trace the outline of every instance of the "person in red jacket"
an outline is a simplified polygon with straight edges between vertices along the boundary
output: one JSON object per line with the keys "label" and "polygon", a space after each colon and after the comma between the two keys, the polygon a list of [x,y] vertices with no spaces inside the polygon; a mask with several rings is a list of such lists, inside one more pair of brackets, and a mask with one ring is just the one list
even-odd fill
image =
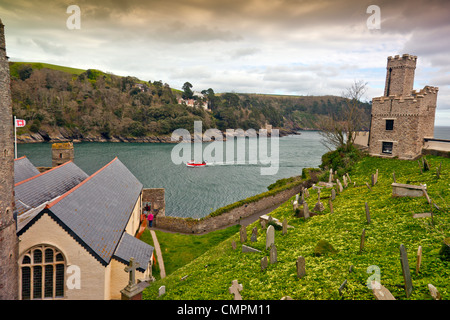
{"label": "person in red jacket", "polygon": [[147,216],[148,224],[149,227],[152,227],[152,224],[154,216],[151,211],[150,211]]}

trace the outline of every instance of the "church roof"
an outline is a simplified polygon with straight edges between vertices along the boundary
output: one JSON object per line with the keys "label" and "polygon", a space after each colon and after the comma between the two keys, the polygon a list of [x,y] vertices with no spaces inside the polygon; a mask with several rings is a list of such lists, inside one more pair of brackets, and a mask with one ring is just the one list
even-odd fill
{"label": "church roof", "polygon": [[124,232],[122,237],[116,250],[112,256],[123,263],[128,264],[130,260],[130,258],[134,258],[137,263],[141,266],[137,269],[143,272],[146,270],[148,263],[152,257],[153,252],[154,248],[146,243],[140,240],[125,232]]}
{"label": "church roof", "polygon": [[40,174],[39,170],[36,168],[26,156],[23,156],[23,157],[15,159],[14,162],[14,183],[17,183],[30,178],[39,174]]}
{"label": "church roof", "polygon": [[[15,213],[20,215],[31,208],[35,208],[45,202],[50,201],[70,190],[88,177],[88,175],[71,161],[70,161],[44,172],[38,174],[16,183],[14,188],[15,194],[15,200],[17,204]],[[19,164],[20,168],[29,167],[29,165],[23,165]]]}
{"label": "church roof", "polygon": [[101,262],[105,265],[109,263],[124,233],[128,222],[142,190],[143,186],[121,161],[116,158],[85,180],[58,198],[48,204],[46,208],[63,224],[65,229],[71,234],[83,245]]}

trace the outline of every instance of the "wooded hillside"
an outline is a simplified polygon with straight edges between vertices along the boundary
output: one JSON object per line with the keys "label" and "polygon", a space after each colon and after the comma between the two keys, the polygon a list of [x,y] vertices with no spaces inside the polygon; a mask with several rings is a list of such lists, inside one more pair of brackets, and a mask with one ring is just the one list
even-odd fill
{"label": "wooded hillside", "polygon": [[[284,132],[294,132],[299,129],[320,129],[320,120],[332,114],[339,115],[345,99],[334,96],[291,96],[232,93],[215,93],[212,88],[202,91],[203,97],[193,96],[196,106],[179,105],[179,99],[185,96],[183,91],[173,89],[168,84],[161,81],[145,81],[129,76],[119,76],[93,69],[84,70],[39,63],[10,62],[11,82],[14,115],[27,121],[26,127],[19,129],[18,134],[38,139],[51,140],[55,137],[93,141],[115,139],[121,141],[131,138],[155,136],[170,136],[174,129],[183,128],[193,131],[193,122],[200,119],[203,123],[203,129],[214,128],[221,130],[241,128],[245,130],[252,128],[257,130],[268,123]],[[362,115],[366,118],[365,125],[369,125],[370,104],[361,103]],[[200,106],[206,102],[210,110],[206,111]]]}

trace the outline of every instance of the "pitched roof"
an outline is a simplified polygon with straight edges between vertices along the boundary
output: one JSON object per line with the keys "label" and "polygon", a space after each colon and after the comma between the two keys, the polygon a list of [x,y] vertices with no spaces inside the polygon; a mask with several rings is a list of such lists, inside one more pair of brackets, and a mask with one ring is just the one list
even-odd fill
{"label": "pitched roof", "polygon": [[79,184],[47,205],[46,207],[54,216],[59,221],[65,226],[66,230],[70,233],[83,245],[101,262],[105,265],[109,263],[122,237],[133,210],[142,190],[143,186],[117,157],[115,159]]}
{"label": "pitched roof", "polygon": [[39,170],[36,168],[26,156],[23,156],[23,157],[15,159],[14,162],[14,183],[17,183],[30,178],[39,174],[40,174]]}
{"label": "pitched roof", "polygon": [[18,205],[15,213],[20,214],[31,208],[34,208],[45,202],[50,201],[63,194],[77,185],[89,176],[71,161],[69,161],[59,166],[19,182],[15,184],[15,200]]}
{"label": "pitched roof", "polygon": [[149,262],[152,256],[154,248],[146,243],[132,236],[125,232],[122,237],[116,250],[114,253],[113,257],[123,263],[128,264],[132,256],[138,264],[141,266],[137,269],[143,272],[147,269],[148,262]]}

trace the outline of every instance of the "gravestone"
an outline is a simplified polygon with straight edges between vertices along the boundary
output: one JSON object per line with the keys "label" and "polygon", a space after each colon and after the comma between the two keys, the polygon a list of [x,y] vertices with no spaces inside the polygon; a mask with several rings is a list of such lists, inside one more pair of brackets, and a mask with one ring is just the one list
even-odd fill
{"label": "gravestone", "polygon": [[351,179],[348,173],[346,173],[346,175],[348,179],[349,182],[352,183]]}
{"label": "gravestone", "polygon": [[324,211],[325,208],[324,207],[323,203],[319,201],[315,204],[315,205],[313,209],[313,211],[317,212],[321,212]]}
{"label": "gravestone", "polygon": [[418,275],[420,271],[420,269],[422,258],[422,246],[419,246],[418,249],[417,253],[416,266],[416,275]]}
{"label": "gravestone", "polygon": [[330,213],[333,214],[334,212],[333,208],[333,204],[331,199],[330,197],[328,202],[329,202]]}
{"label": "gravestone", "polygon": [[261,251],[259,250],[246,245],[242,245],[242,252],[245,253],[261,253]]}
{"label": "gravestone", "polygon": [[361,235],[360,246],[360,252],[362,252],[364,248],[365,242],[365,230],[364,228]]}
{"label": "gravestone", "polygon": [[370,218],[370,214],[369,207],[367,202],[365,202],[365,210],[367,223],[370,224],[371,220]]}
{"label": "gravestone", "polygon": [[242,225],[240,229],[240,242],[243,243],[247,241],[247,235],[246,226]]}
{"label": "gravestone", "polygon": [[419,186],[415,185],[403,184],[397,183],[393,183],[391,184],[392,188],[392,196],[395,197],[420,197],[424,196],[424,194],[423,190],[426,190],[426,186],[422,185]]}
{"label": "gravestone", "polygon": [[336,194],[336,192],[334,188],[331,190],[331,200],[335,200]]}
{"label": "gravestone", "polygon": [[148,286],[148,283],[144,281],[139,283],[136,283],[135,273],[137,268],[139,268],[139,263],[135,261],[133,257],[130,258],[129,266],[125,267],[125,271],[129,273],[129,280],[128,284],[125,288],[120,291],[122,300],[142,300],[142,293],[144,289]]}
{"label": "gravestone", "polygon": [[340,194],[342,191],[343,193],[343,187],[339,179],[337,179],[337,182]]}
{"label": "gravestone", "polygon": [[396,183],[396,179],[395,172],[393,172],[393,182]]}
{"label": "gravestone", "polygon": [[347,279],[344,280],[344,281],[340,286],[338,290],[339,291],[339,295],[342,295],[343,290],[346,288],[347,283]]}
{"label": "gravestone", "polygon": [[328,183],[332,183],[333,171],[334,170],[330,169],[329,174],[329,178]]}
{"label": "gravestone", "polygon": [[306,271],[305,258],[302,256],[301,256],[296,260],[297,276],[299,278],[301,278],[305,276],[306,275]]}
{"label": "gravestone", "polygon": [[232,245],[232,249],[235,250],[236,250],[236,246],[237,248],[236,244],[237,243],[233,240],[231,244]]}
{"label": "gravestone", "polygon": [[433,299],[437,300],[441,300],[441,296],[439,292],[436,287],[431,284],[429,284],[427,285],[431,296],[433,297]]}
{"label": "gravestone", "polygon": [[264,256],[261,260],[261,271],[263,271],[268,267],[268,263],[267,256]]}
{"label": "gravestone", "polygon": [[252,230],[252,232],[251,239],[249,239],[253,242],[256,242],[257,240],[257,233],[258,231],[256,225]]}
{"label": "gravestone", "polygon": [[266,233],[266,249],[270,248],[271,245],[274,244],[275,236],[275,230],[273,226],[271,225],[268,226]]}
{"label": "gravestone", "polygon": [[404,280],[405,284],[405,288],[407,299],[411,295],[412,289],[412,281],[410,273],[409,265],[405,246],[402,243],[400,246],[400,257],[403,275]]}
{"label": "gravestone", "polygon": [[372,191],[371,187],[370,186],[366,181],[365,184],[368,188],[370,192],[371,191]]}
{"label": "gravestone", "polygon": [[233,280],[232,283],[231,287],[229,287],[229,293],[234,295],[234,300],[242,300],[242,297],[240,293],[243,289],[243,285],[238,283],[238,280]]}
{"label": "gravestone", "polygon": [[430,217],[433,215],[429,212],[424,212],[426,213],[421,213],[413,214],[413,218],[423,218]]}
{"label": "gravestone", "polygon": [[347,188],[348,186],[347,179],[345,175],[344,174],[343,179],[344,187]]}
{"label": "gravestone", "polygon": [[282,223],[282,233],[283,235],[287,233],[287,227],[288,227],[286,218],[285,218]]}
{"label": "gravestone", "polygon": [[165,294],[166,292],[166,288],[164,285],[160,287],[158,291],[158,295],[159,297]]}
{"label": "gravestone", "polygon": [[371,284],[372,291],[374,295],[377,300],[395,300],[395,298],[388,289],[383,286],[378,282],[376,281],[372,281]]}
{"label": "gravestone", "polygon": [[295,212],[298,208],[299,204],[297,200],[296,200],[294,201],[293,202],[293,211]]}
{"label": "gravestone", "polygon": [[309,208],[307,203],[306,200],[303,204],[303,215],[305,219],[309,218],[310,217]]}
{"label": "gravestone", "polygon": [[274,243],[270,248],[270,252],[269,255],[270,259],[270,263],[272,264],[277,262],[277,249]]}
{"label": "gravestone", "polygon": [[266,228],[267,224],[267,220],[263,219],[260,219],[261,228],[264,229]]}

